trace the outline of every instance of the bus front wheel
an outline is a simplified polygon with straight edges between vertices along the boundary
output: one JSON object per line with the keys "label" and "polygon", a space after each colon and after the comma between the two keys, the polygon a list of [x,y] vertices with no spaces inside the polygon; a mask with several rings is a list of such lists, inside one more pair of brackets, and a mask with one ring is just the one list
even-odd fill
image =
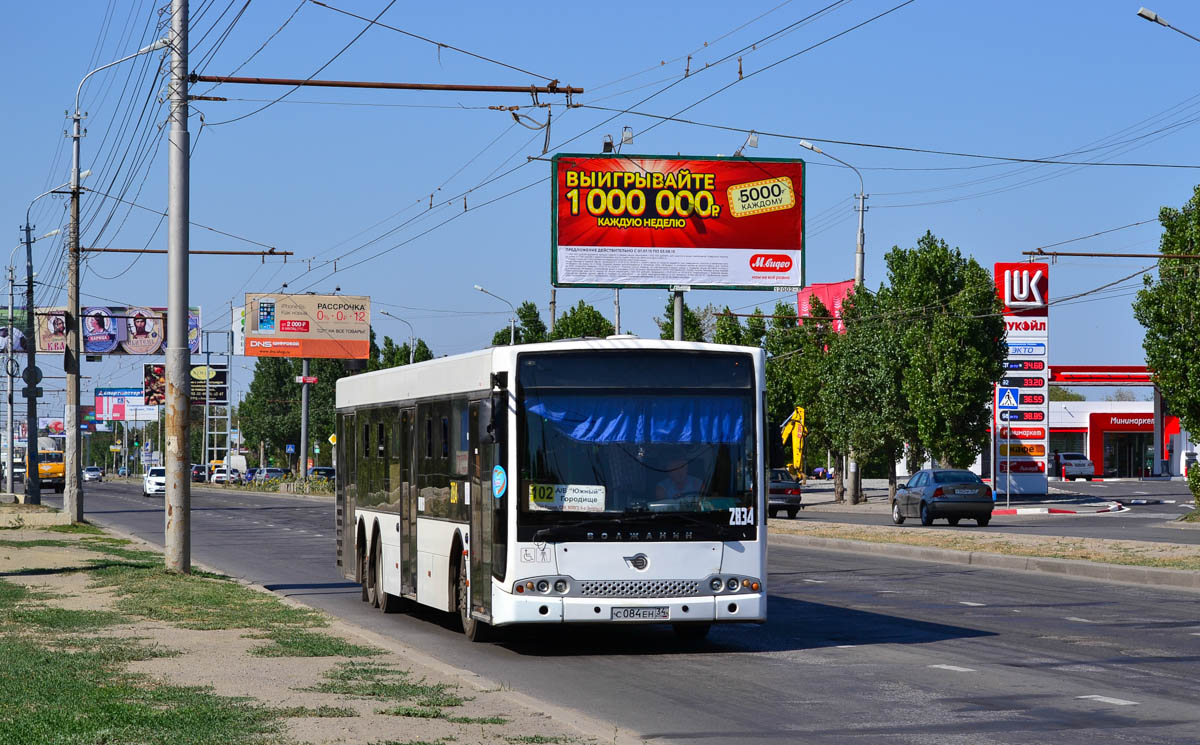
{"label": "bus front wheel", "polygon": [[468,570],[467,557],[460,552],[460,558],[457,576],[457,602],[462,628],[465,635],[472,642],[489,641],[491,628],[488,624],[471,617],[468,593]]}

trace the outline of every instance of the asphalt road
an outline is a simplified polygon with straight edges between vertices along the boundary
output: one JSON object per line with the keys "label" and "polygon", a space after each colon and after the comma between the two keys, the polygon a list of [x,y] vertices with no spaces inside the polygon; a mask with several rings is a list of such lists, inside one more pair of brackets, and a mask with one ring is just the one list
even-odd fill
{"label": "asphalt road", "polygon": [[[1068,515],[995,515],[986,531],[1036,535],[1101,538],[1193,544],[1200,544],[1200,529],[1179,528],[1175,522],[1180,515],[1192,509],[1194,503],[1185,483],[1178,481],[1158,482],[1123,481],[1119,482],[1052,482],[1054,506],[1083,510],[1098,499],[1118,501],[1129,506],[1124,512]],[[798,519],[854,524],[892,524],[882,502],[878,509],[870,511],[848,509],[844,512],[820,510],[802,511]],[[923,528],[913,519],[904,526],[920,530],[977,530],[972,521],[964,521],[961,527],[950,527],[944,520]],[[820,501],[831,498],[831,489],[823,486],[806,493],[806,499]],[[886,491],[872,490],[867,494],[873,501],[886,500]],[[1012,507],[1025,507],[1041,503],[1025,500],[1013,500]],[[996,507],[1005,506],[1002,496]]]}
{"label": "asphalt road", "polygon": [[[770,553],[770,621],[762,626],[719,626],[702,646],[680,646],[669,629],[657,627],[546,627],[518,630],[500,644],[469,644],[441,614],[422,611],[387,616],[367,607],[334,569],[332,503],[298,498],[194,493],[192,539],[194,560],[253,581],[424,650],[438,658],[531,695],[634,730],[654,742],[724,744],[766,742],[971,745],[1051,742],[1061,745],[1196,743],[1200,728],[1200,595],[1072,580],[1057,577],[774,546]],[[130,532],[162,545],[162,501],[141,498],[137,485],[89,484],[85,504],[88,520]]]}

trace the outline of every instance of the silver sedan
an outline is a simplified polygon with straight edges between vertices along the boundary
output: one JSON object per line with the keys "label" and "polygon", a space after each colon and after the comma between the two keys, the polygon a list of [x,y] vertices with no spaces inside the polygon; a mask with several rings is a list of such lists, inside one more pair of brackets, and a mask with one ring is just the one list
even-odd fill
{"label": "silver sedan", "polygon": [[919,518],[922,525],[929,526],[935,519],[944,518],[952,525],[957,525],[962,518],[973,519],[982,527],[990,522],[994,503],[992,491],[975,473],[961,469],[924,469],[913,475],[906,484],[898,488],[891,505],[892,521],[898,525],[904,523],[906,518],[913,517]]}

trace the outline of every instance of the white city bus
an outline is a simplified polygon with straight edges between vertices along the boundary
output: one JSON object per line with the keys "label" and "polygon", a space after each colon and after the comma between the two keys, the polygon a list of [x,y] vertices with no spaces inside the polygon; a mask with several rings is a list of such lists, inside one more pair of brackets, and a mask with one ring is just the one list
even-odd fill
{"label": "white city bus", "polygon": [[764,433],[764,355],[758,348],[615,337],[496,348],[343,378],[337,382],[337,561],[344,575],[361,583],[363,600],[391,613],[403,598],[459,615],[468,638],[481,639],[492,627],[536,623],[671,623],[683,638],[703,638],[712,623],[766,620]]}

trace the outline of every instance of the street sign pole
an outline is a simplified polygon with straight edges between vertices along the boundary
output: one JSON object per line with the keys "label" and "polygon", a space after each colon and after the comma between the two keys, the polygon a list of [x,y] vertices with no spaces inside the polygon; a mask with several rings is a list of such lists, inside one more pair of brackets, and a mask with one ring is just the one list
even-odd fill
{"label": "street sign pole", "polygon": [[1006,428],[1006,509],[1011,508],[1011,443],[1012,425],[1011,420]]}

